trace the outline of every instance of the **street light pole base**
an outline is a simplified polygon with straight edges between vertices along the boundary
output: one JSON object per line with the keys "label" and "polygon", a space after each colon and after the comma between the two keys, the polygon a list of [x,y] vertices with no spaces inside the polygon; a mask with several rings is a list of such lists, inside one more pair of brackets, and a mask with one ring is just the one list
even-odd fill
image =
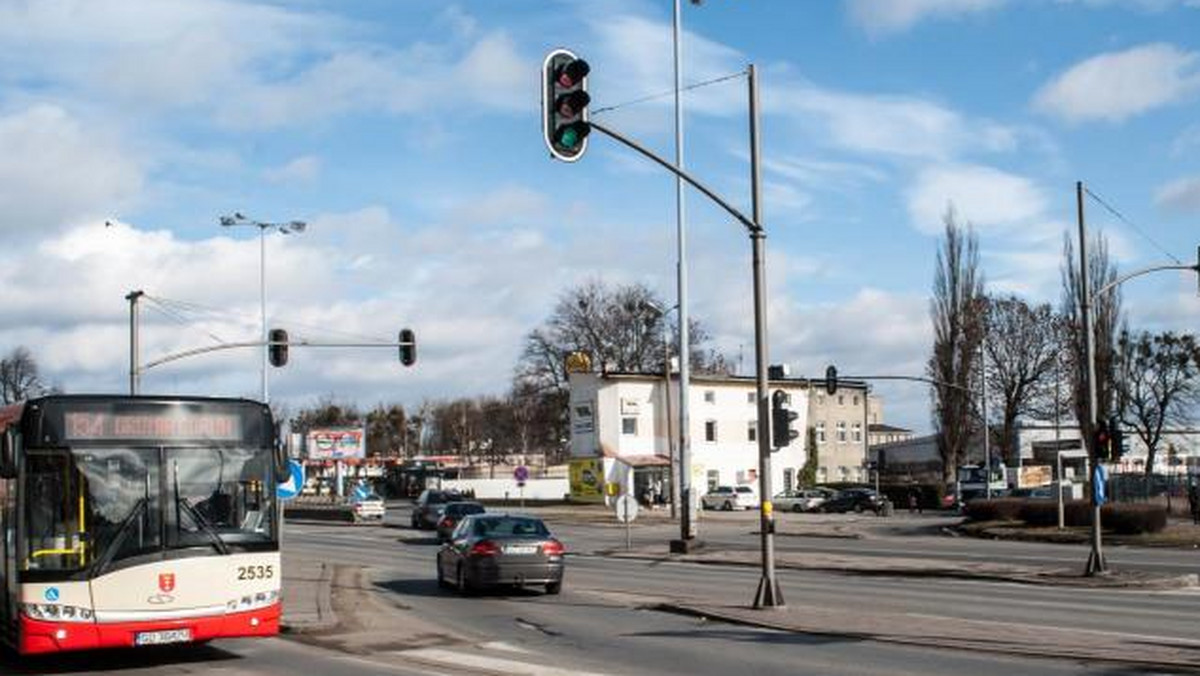
{"label": "street light pole base", "polygon": [[1085,576],[1089,577],[1109,572],[1105,558],[1102,553],[1093,550],[1090,554],[1085,571]]}
{"label": "street light pole base", "polygon": [[705,547],[705,542],[692,538],[686,539],[672,539],[670,542],[670,554],[686,554],[697,551]]}
{"label": "street light pole base", "polygon": [[754,603],[754,609],[780,609],[786,606],[783,597],[782,592],[778,585],[777,581],[771,576],[763,576],[760,580]]}

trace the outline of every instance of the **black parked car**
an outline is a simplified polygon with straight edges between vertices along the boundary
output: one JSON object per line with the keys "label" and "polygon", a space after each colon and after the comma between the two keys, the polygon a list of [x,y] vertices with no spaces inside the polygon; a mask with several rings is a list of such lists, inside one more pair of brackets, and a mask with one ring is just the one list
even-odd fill
{"label": "black parked car", "polygon": [[486,510],[482,504],[473,501],[447,502],[441,510],[441,514],[436,526],[439,543],[448,540],[460,521],[467,516],[475,514],[483,514]]}
{"label": "black parked car", "polygon": [[484,587],[507,585],[519,587],[543,585],[547,594],[557,594],[561,591],[564,569],[564,545],[554,537],[539,518],[490,514],[478,514],[465,517],[452,534],[449,542],[443,544],[437,555],[437,580],[440,587],[455,586],[463,595]]}
{"label": "black parked car", "polygon": [[448,503],[462,500],[462,496],[458,492],[433,489],[427,489],[420,494],[414,506],[411,517],[411,526],[415,529],[427,529],[435,527],[440,517],[441,508]]}
{"label": "black parked car", "polygon": [[870,488],[851,488],[843,490],[831,499],[827,500],[818,507],[820,511],[826,513],[843,513],[851,511],[858,513],[869,511],[879,514],[883,509],[886,500]]}

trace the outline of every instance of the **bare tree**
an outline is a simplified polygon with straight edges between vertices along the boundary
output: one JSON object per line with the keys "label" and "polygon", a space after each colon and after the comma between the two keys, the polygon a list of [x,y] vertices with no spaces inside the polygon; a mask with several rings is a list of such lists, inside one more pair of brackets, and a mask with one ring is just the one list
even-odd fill
{"label": "bare tree", "polygon": [[1003,298],[987,298],[985,319],[986,329],[984,370],[987,375],[988,397],[999,404],[1001,424],[994,437],[1007,463],[1011,463],[1017,451],[1016,424],[1022,416],[1035,416],[1041,412],[1041,404],[1053,394],[1056,362],[1061,344],[1061,323],[1048,303],[1032,307],[1014,295]]}
{"label": "bare tree", "polygon": [[1200,399],[1200,386],[1195,379],[1200,373],[1199,353],[1195,338],[1191,334],[1177,335],[1170,332],[1154,335],[1144,332],[1134,336],[1122,330],[1118,343],[1116,374],[1117,411],[1121,422],[1134,430],[1147,448],[1146,474],[1152,474],[1155,456],[1167,426],[1185,424],[1191,421],[1194,407]]}
{"label": "bare tree", "polygon": [[386,407],[381,403],[366,415],[366,446],[368,456],[407,457],[408,435],[408,417],[403,405],[395,404]]}
{"label": "bare tree", "polygon": [[7,357],[0,359],[0,403],[5,404],[13,403],[46,393],[48,389],[41,379],[38,366],[31,352],[25,346],[18,346],[12,350]]}
{"label": "bare tree", "polygon": [[[1117,267],[1110,258],[1106,238],[1097,235],[1089,245],[1088,274],[1090,291],[1094,298],[1091,308],[1096,375],[1097,417],[1107,417],[1115,406],[1114,371],[1116,359],[1116,339],[1121,319],[1121,295],[1118,287],[1098,297],[1094,296],[1096,291],[1117,279]],[[1064,235],[1064,257],[1062,269],[1063,296],[1062,313],[1066,320],[1066,330],[1072,367],[1072,389],[1074,397],[1074,413],[1079,423],[1083,442],[1095,458],[1095,450],[1091,449],[1093,432],[1087,410],[1088,404],[1087,367],[1084,328],[1082,324],[1082,288],[1078,259],[1073,250],[1071,235]]]}
{"label": "bare tree", "polygon": [[332,395],[321,398],[316,405],[310,408],[301,409],[291,421],[291,431],[303,434],[314,428],[331,427],[357,426],[362,424],[363,418],[356,406],[352,404],[337,403]]}
{"label": "bare tree", "polygon": [[979,358],[984,306],[982,277],[978,270],[978,242],[968,223],[965,229],[958,224],[954,210],[951,206],[944,215],[945,238],[937,254],[931,311],[934,331],[934,343],[927,369],[930,377],[937,383],[932,391],[934,419],[939,453],[943,464],[943,478],[948,483],[953,481],[973,429],[972,403],[969,388]]}

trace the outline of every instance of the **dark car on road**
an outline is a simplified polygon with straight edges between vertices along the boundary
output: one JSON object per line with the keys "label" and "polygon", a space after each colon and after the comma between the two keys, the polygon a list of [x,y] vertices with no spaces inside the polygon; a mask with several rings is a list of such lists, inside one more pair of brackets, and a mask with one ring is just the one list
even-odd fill
{"label": "dark car on road", "polygon": [[822,503],[818,509],[823,513],[844,513],[852,511],[858,513],[869,511],[879,514],[884,508],[885,500],[872,489],[864,488],[849,488],[841,491],[834,497]]}
{"label": "dark car on road", "polygon": [[496,514],[478,514],[465,517],[452,534],[449,542],[443,544],[437,555],[437,580],[440,587],[455,586],[462,595],[487,587],[504,586],[526,587],[543,585],[547,594],[559,594],[563,583],[565,549],[539,518]]}
{"label": "dark car on road", "polygon": [[436,526],[439,543],[448,540],[460,521],[467,516],[485,513],[485,508],[482,504],[473,501],[447,502],[441,510],[441,515]]}
{"label": "dark car on road", "polygon": [[433,489],[427,489],[420,494],[415,503],[411,516],[411,526],[415,529],[427,529],[434,528],[438,521],[441,509],[445,504],[462,500],[462,496],[458,492]]}

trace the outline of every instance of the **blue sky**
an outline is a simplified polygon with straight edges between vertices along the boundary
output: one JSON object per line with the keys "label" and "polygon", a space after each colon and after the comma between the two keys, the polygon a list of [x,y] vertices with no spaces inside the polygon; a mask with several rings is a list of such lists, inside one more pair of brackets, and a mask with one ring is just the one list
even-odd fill
{"label": "blue sky", "polygon": [[[605,138],[594,138],[585,159],[571,166],[549,160],[540,137],[538,71],[546,50],[567,45],[592,62],[594,107],[618,105],[672,88],[670,0],[255,2],[213,1],[0,2],[0,350],[29,345],[50,379],[72,391],[120,391],[127,385],[127,291],[138,288],[176,308],[175,318],[148,304],[143,335],[145,358],[257,334],[258,242],[250,229],[222,231],[216,219],[235,210],[264,221],[307,220],[306,234],[268,239],[268,302],[273,321],[302,339],[389,338],[406,325],[420,336],[420,366],[403,370],[390,351],[294,351],[289,367],[272,373],[272,398],[296,409],[328,394],[365,405],[503,392],[526,334],[544,318],[562,289],[591,279],[643,282],[674,299],[674,195],[672,178]],[[949,204],[977,229],[988,290],[1057,303],[1063,233],[1075,227],[1074,183],[1081,179],[1130,223],[1088,201],[1089,222],[1106,236],[1123,270],[1195,255],[1200,205],[1200,3],[1196,0],[919,0],[807,2],[711,0],[684,8],[684,79],[696,83],[738,73],[753,61],[760,70],[772,360],[818,376],[832,362],[844,373],[921,373],[930,344],[928,300],[941,217]],[[749,243],[739,227],[692,192],[688,198],[692,311],[711,327],[719,347],[752,365]],[[687,167],[732,201],[750,210],[745,79],[735,78],[685,94]],[[259,385],[256,357],[245,350],[182,361],[147,372],[145,391],[254,395]],[[1200,316],[1195,278],[1171,272],[1130,283],[1124,299],[1133,328],[1191,330]],[[669,156],[672,124],[670,96],[605,113],[607,122]],[[882,386],[889,423],[928,429],[927,393],[917,386]]]}

